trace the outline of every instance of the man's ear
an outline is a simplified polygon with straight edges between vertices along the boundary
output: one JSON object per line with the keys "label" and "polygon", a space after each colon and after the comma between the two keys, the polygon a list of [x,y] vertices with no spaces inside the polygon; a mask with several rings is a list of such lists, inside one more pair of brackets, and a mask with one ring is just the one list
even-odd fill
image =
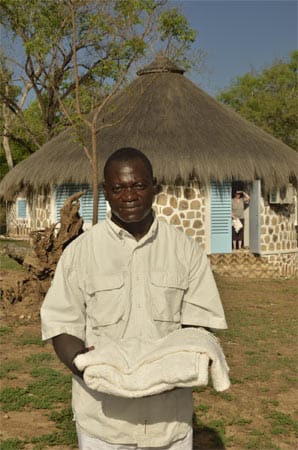
{"label": "man's ear", "polygon": [[153,186],[154,194],[155,196],[158,192],[158,189],[156,177],[154,177],[153,180]]}

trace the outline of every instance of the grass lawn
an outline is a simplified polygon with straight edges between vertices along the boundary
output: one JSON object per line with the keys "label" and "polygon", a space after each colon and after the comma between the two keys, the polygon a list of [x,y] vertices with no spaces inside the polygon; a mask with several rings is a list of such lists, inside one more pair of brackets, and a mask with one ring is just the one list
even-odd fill
{"label": "grass lawn", "polygon": [[[195,408],[194,425],[195,430],[194,449],[210,450],[215,449],[240,450],[244,449],[279,450],[297,448],[297,286],[297,280],[257,280],[216,278],[225,308],[229,330],[218,333],[229,365],[232,385],[228,392],[216,393],[211,386],[203,389],[194,389],[194,404]],[[50,345],[45,345],[40,339],[39,305],[20,303],[12,305],[2,302],[0,335],[1,339],[1,365],[0,369],[1,431],[1,450],[42,450],[48,448],[59,450],[77,449],[76,437],[70,407],[71,376],[57,360]],[[3,280],[15,273],[10,270],[2,273]]]}
{"label": "grass lawn", "polygon": [[10,239],[6,238],[8,239],[0,239],[0,269],[13,270],[18,271],[22,271],[23,269],[21,265],[19,264],[14,260],[3,253],[5,247],[9,247],[11,245],[18,247],[22,247],[29,248],[30,244],[28,240],[27,241],[19,240],[14,240]]}

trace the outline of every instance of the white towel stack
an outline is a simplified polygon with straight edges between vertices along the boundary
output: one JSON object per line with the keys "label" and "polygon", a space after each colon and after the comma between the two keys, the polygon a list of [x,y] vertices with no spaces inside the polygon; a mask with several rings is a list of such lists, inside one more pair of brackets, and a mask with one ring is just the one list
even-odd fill
{"label": "white towel stack", "polygon": [[228,389],[230,385],[228,373],[229,369],[219,342],[213,334],[201,328],[185,328],[174,331],[162,339],[147,341],[138,338],[115,341],[106,337],[102,337],[94,350],[84,354],[78,355],[75,359],[75,363],[79,370],[84,370],[84,380],[88,387],[97,391],[121,397],[136,398],[157,394],[178,387],[206,386],[208,382],[209,362],[213,362],[210,367],[212,384],[216,391],[222,391]]}

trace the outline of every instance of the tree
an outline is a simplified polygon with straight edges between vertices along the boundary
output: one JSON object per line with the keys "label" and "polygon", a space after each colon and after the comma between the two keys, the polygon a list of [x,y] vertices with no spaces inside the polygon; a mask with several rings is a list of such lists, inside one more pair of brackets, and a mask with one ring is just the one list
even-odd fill
{"label": "tree", "polygon": [[[22,108],[25,102],[31,85],[27,84],[21,95],[21,88],[13,84],[12,79],[13,75],[6,67],[2,58],[0,61],[0,97],[10,99],[11,105],[14,105],[14,110],[12,106],[8,108],[5,102],[2,102],[0,114],[1,134],[0,149],[1,147],[1,160],[4,153],[6,161],[6,166],[1,162],[1,174],[4,175],[6,171],[11,169],[15,163],[21,160],[24,154],[27,155],[33,151],[33,146],[38,147],[38,144],[32,131],[28,126],[26,118],[22,111]],[[15,109],[21,111],[17,116],[15,113]],[[30,145],[28,142],[28,136],[30,136]]]}
{"label": "tree", "polygon": [[[93,223],[97,222],[98,192],[98,173],[96,149],[97,130],[96,125],[98,115],[105,104],[124,84],[136,62],[146,56],[147,50],[157,45],[165,50],[168,55],[177,59],[185,59],[196,37],[195,31],[190,28],[186,20],[175,8],[165,9],[166,1],[146,0],[50,0],[24,0],[21,5],[18,0],[1,0],[2,23],[9,35],[21,40],[24,51],[24,61],[20,63],[8,54],[5,55],[6,62],[13,65],[15,74],[20,73],[19,82],[30,84],[38,102],[47,140],[54,135],[63,115],[67,125],[71,125],[76,131],[78,138],[83,124],[91,134],[92,148],[87,148],[82,140],[82,147],[90,162],[93,176]],[[19,108],[14,99],[2,93],[2,98],[6,106],[18,116],[22,117],[23,111]],[[91,119],[85,114],[92,109],[93,114]]]}
{"label": "tree", "polygon": [[[75,12],[76,41],[76,60],[82,112],[87,112],[96,106],[113,84],[119,79],[132,55],[135,61],[144,57],[146,50],[157,45],[163,46],[171,57],[175,56],[184,59],[196,37],[196,33],[189,26],[186,20],[175,8],[165,9],[166,0],[34,0],[0,0],[0,22],[6,33],[5,46],[2,57],[6,66],[13,75],[10,80],[10,86],[19,88],[20,94],[18,98],[8,95],[2,90],[0,94],[1,99],[9,111],[21,119],[22,110],[17,101],[29,87],[31,100],[36,97],[39,106],[46,140],[50,139],[57,132],[56,128],[62,118],[58,96],[62,101],[72,103],[76,86],[74,75],[74,51],[72,35],[73,29],[71,7]],[[36,138],[34,145],[40,145],[45,141],[41,141]],[[30,124],[26,121],[27,131],[31,132]]]}
{"label": "tree", "polygon": [[[112,40],[116,38],[118,56],[124,51],[121,68],[118,67],[117,75],[109,90],[108,94],[93,111],[91,118],[85,116],[82,112],[82,97],[80,87],[80,76],[77,55],[77,22],[79,12],[73,1],[70,6],[72,25],[72,37],[73,59],[75,91],[75,100],[76,116],[74,121],[61,97],[56,93],[62,110],[72,126],[76,131],[79,138],[81,134],[81,123],[87,128],[91,136],[91,148],[88,148],[83,137],[81,140],[82,147],[90,163],[92,171],[93,211],[93,224],[97,223],[98,211],[98,171],[97,142],[100,130],[107,127],[115,125],[114,123],[103,124],[98,127],[98,118],[100,113],[109,100],[114,96],[121,86],[126,78],[132,65],[138,58],[143,56],[146,48],[146,41],[150,35],[150,30],[155,23],[157,3],[153,1],[139,1],[133,0],[130,2],[116,2],[115,8],[113,12],[117,11],[120,15],[120,28],[124,46],[119,48],[118,30],[119,24],[119,18],[114,34],[111,28],[111,24],[114,23],[114,16],[110,21],[110,36]],[[195,34],[189,27],[185,18],[181,20],[181,16],[175,8],[174,10],[168,11],[163,11],[159,18],[159,22],[158,29],[161,34],[161,40],[165,40],[168,36],[168,42],[167,49],[171,49],[171,41],[174,40],[182,43],[183,51],[194,40]],[[126,28],[128,17],[131,28]],[[121,23],[125,17],[125,24]],[[142,17],[145,22],[140,22]],[[140,28],[140,23],[144,26]]]}
{"label": "tree", "polygon": [[235,79],[229,88],[220,93],[217,98],[225,104],[231,107],[244,117],[253,122],[258,126],[281,140],[294,149],[298,150],[297,117],[297,80],[298,58],[298,51],[293,51],[287,59],[275,61],[271,66],[266,68],[259,72],[253,71]]}

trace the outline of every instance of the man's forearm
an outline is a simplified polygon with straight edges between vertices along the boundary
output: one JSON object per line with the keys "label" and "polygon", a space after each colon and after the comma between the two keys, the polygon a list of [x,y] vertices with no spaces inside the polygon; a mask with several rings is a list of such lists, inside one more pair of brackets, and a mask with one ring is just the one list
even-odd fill
{"label": "man's forearm", "polygon": [[83,373],[77,369],[73,362],[76,355],[87,352],[90,349],[86,349],[85,344],[82,340],[74,336],[63,333],[57,336],[52,339],[54,349],[56,353],[59,358],[72,372],[74,374],[81,377],[83,376]]}

